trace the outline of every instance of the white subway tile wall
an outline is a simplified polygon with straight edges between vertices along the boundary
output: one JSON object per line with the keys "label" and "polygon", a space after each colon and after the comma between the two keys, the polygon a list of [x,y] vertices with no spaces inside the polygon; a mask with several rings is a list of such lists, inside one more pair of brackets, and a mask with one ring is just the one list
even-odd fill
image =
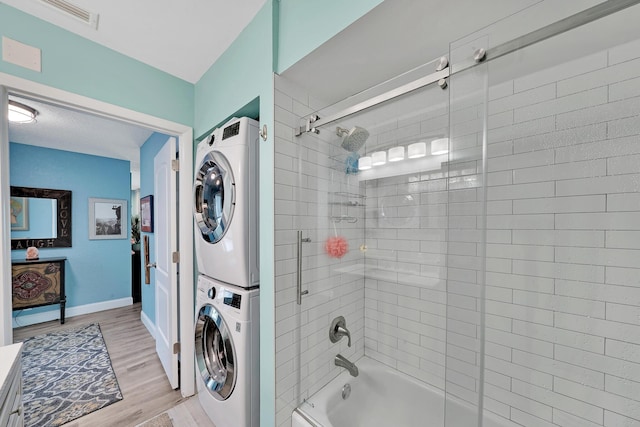
{"label": "white subway tile wall", "polygon": [[[364,296],[363,257],[357,246],[364,241],[364,198],[355,175],[346,173],[346,152],[339,146],[337,133],[323,130],[320,135],[308,134],[298,137],[294,137],[294,129],[300,125],[299,116],[311,114],[314,101],[300,88],[276,75],[275,150],[275,229],[276,377],[276,426],[289,426],[292,412],[299,403],[320,389],[343,370],[334,365],[334,358],[339,352],[353,362],[364,354]],[[304,230],[304,238],[310,238],[311,242],[303,244],[302,271],[304,289],[310,292],[303,297],[303,305],[296,304],[297,246],[297,230]],[[351,335],[352,346],[348,348],[346,337],[333,345],[328,338],[331,321],[338,316],[344,316]],[[350,245],[349,250],[342,258],[330,258],[325,251],[325,241],[335,235],[345,237]]]}
{"label": "white subway tile wall", "polygon": [[[524,426],[640,426],[640,196],[640,116],[640,42],[633,42],[490,88],[488,172],[507,171],[512,181],[489,182],[488,199],[506,202],[500,212],[487,211],[488,234],[499,231],[507,233],[505,242],[487,245],[487,266],[485,408]],[[512,116],[512,123],[503,117]]]}
{"label": "white subway tile wall", "polygon": [[[299,116],[310,113],[317,102],[287,80],[276,76],[276,368],[277,426],[288,425],[292,410],[341,371],[332,364],[338,351],[353,360],[365,354],[474,405],[479,391],[481,282],[486,282],[484,408],[503,418],[505,425],[544,426],[640,426],[640,136],[640,42],[635,42],[489,87],[486,244],[483,248],[482,131],[483,105],[457,93],[455,77],[451,81],[451,117],[446,92],[422,102],[432,106],[400,111],[388,107],[360,118],[371,134],[366,144],[367,153],[441,134],[451,137],[450,162],[440,169],[361,182],[335,168],[336,138],[323,130],[319,135],[293,136]],[[346,213],[358,221],[336,223],[337,231],[349,239],[350,252],[338,262],[323,253],[323,241],[334,233],[330,217],[335,216],[336,193],[362,194],[366,209],[351,209]],[[310,230],[312,243],[304,245],[303,274],[310,291],[301,310],[295,303],[295,231]],[[335,315],[345,315],[355,343],[351,349],[328,341],[328,326]],[[365,254],[356,248],[366,242]]]}

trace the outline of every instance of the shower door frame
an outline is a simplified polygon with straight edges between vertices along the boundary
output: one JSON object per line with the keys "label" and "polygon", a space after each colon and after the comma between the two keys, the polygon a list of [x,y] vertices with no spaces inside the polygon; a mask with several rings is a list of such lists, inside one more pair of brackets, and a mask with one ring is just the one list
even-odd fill
{"label": "shower door frame", "polygon": [[343,118],[362,111],[437,82],[442,85],[442,81],[455,74],[469,69],[483,63],[496,59],[537,43],[608,16],[640,3],[640,0],[608,0],[556,22],[496,46],[488,50],[478,49],[472,60],[458,64],[452,64],[441,70],[346,108],[323,119],[314,114],[308,117],[306,125],[296,130],[295,137],[307,132],[315,132],[317,128],[339,120]]}

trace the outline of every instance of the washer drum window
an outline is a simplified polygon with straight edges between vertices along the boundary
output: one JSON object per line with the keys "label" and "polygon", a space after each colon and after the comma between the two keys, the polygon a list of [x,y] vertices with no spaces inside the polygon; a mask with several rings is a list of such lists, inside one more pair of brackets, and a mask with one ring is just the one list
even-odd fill
{"label": "washer drum window", "polygon": [[210,243],[217,243],[226,233],[232,220],[235,206],[235,184],[229,163],[223,154],[216,152],[210,152],[204,157],[194,179],[194,217],[203,238]]}
{"label": "washer drum window", "polygon": [[232,394],[236,381],[235,361],[236,357],[235,350],[230,332],[224,320],[216,309],[212,305],[206,304],[199,311],[195,327],[196,366],[207,389],[217,400],[225,400]]}

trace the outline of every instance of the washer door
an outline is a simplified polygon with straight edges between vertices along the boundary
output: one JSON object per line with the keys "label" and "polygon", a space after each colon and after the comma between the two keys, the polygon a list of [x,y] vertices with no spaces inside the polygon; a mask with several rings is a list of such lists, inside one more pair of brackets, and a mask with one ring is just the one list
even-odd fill
{"label": "washer door", "polygon": [[195,349],[196,365],[205,386],[213,397],[219,400],[225,400],[232,394],[236,381],[236,374],[235,364],[236,358],[235,349],[230,331],[220,313],[211,305],[205,304],[200,308],[195,327]]}
{"label": "washer door", "polygon": [[194,217],[203,238],[210,243],[216,243],[224,236],[232,221],[235,205],[235,183],[229,162],[220,152],[212,151],[206,155],[202,161],[198,170],[195,175],[194,186]]}

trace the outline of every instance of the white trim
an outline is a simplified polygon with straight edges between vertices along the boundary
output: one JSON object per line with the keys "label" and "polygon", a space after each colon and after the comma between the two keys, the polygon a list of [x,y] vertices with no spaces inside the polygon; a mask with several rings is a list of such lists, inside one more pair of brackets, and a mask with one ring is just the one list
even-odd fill
{"label": "white trim", "polygon": [[[65,311],[65,318],[69,318],[82,315],[94,313],[106,310],[128,306],[133,304],[133,300],[130,296],[122,299],[112,300],[67,308]],[[12,318],[13,328],[20,327],[51,321],[59,319],[60,315],[60,310],[58,305],[54,305],[52,310],[34,314],[18,314],[17,318]],[[34,309],[26,309],[22,312],[27,312]]]}
{"label": "white trim", "polygon": [[195,331],[194,320],[195,316],[194,251],[194,244],[193,199],[193,142],[192,138],[179,138],[178,142],[179,162],[178,200],[179,211],[178,232],[179,270],[178,280],[179,298],[179,314],[180,322],[178,326],[181,352],[180,353],[180,387],[183,398],[197,394],[196,385],[195,346]]}
{"label": "white trim", "polygon": [[140,314],[140,318],[142,322],[147,329],[150,334],[154,339],[155,341],[156,337],[156,327],[154,323],[144,312],[145,311],[141,311]]}
{"label": "white trim", "polygon": [[46,101],[53,101],[58,104],[64,104],[74,109],[125,122],[151,128],[157,131],[172,134],[181,134],[192,133],[191,127],[126,108],[84,96],[4,73],[0,73],[0,83],[8,88],[10,92]]}
{"label": "white trim", "polygon": [[[6,86],[10,92],[60,103],[73,108],[110,118],[143,126],[164,133],[177,136],[180,153],[179,166],[184,178],[180,180],[179,193],[179,217],[183,219],[179,225],[180,280],[179,289],[179,297],[180,337],[188,337],[181,342],[181,350],[185,357],[181,357],[181,393],[184,398],[196,394],[194,350],[194,322],[193,232],[191,190],[191,184],[193,165],[193,131],[191,127],[181,124],[56,88],[8,74],[0,72],[0,85]],[[10,277],[11,260],[10,240],[3,236],[0,243],[0,274]],[[0,162],[0,188],[9,188],[9,169]],[[12,311],[0,306],[0,326],[8,326]],[[0,343],[12,341],[12,330],[0,327]],[[0,198],[1,212],[8,211],[9,199],[9,192],[2,191]],[[1,301],[10,300],[10,288],[4,286]],[[8,148],[8,139],[5,143],[0,137],[0,152]],[[8,126],[6,118],[0,117],[0,130]]]}
{"label": "white trim", "polygon": [[[10,214],[9,199],[10,189],[9,158],[8,118],[4,119],[0,116],[0,195],[4,195],[0,198],[0,224],[4,224],[0,229],[0,253],[2,260],[0,263],[0,283],[5,284],[0,291],[0,346],[8,345],[13,343],[13,332],[11,327],[12,297],[11,280],[10,231],[6,224],[10,223]],[[7,111],[8,106],[7,101],[8,100],[6,88],[2,86],[0,80],[0,111]]]}

